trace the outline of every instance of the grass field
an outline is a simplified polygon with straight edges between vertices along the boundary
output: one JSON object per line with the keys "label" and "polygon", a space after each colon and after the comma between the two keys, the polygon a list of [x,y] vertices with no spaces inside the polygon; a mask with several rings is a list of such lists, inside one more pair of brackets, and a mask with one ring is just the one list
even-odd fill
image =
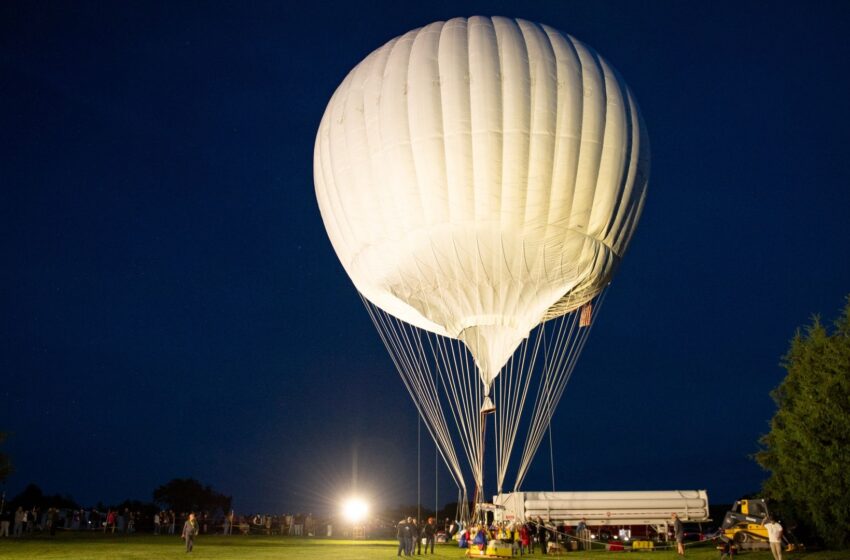
{"label": "grass field", "polygon": [[[392,541],[353,541],[252,536],[248,537],[200,536],[195,543],[195,550],[190,556],[195,559],[230,560],[303,559],[308,560],[330,559],[355,560],[396,559],[396,543]],[[77,560],[152,560],[187,558],[181,539],[175,536],[145,536],[117,537],[97,535],[61,535],[53,538],[0,539],[0,560],[60,559]],[[627,556],[637,560],[672,560],[677,558],[675,552],[667,550],[651,552],[572,552],[561,556],[569,560],[614,560]],[[850,554],[838,552],[800,552],[784,555],[789,560],[848,560]],[[687,550],[687,560],[717,560],[720,554],[710,546],[695,546]],[[464,551],[453,545],[437,545],[434,559],[464,559]],[[740,553],[741,560],[771,560],[771,554],[766,551]],[[554,557],[536,554],[525,558],[550,558]]]}

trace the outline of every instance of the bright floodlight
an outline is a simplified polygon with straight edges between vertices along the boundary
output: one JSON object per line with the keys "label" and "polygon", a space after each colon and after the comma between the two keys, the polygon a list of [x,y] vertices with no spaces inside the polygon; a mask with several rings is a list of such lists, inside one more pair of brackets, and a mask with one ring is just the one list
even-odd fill
{"label": "bright floodlight", "polygon": [[360,498],[350,498],[342,504],[342,512],[347,521],[353,523],[357,523],[364,520],[368,512],[368,504]]}

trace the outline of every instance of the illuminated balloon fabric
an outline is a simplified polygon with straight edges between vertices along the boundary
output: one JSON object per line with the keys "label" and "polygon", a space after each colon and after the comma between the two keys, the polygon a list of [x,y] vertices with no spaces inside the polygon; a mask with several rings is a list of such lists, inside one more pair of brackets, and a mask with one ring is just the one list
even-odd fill
{"label": "illuminated balloon fabric", "polygon": [[348,74],[327,105],[317,136],[314,155],[315,186],[322,217],[335,252],[359,291],[371,302],[399,319],[435,333],[463,340],[475,358],[486,388],[531,329],[545,320],[570,312],[596,296],[609,281],[632,236],[643,205],[648,177],[648,142],[635,100],[620,76],[597,53],[571,37],[546,26],[504,18],[473,17],[434,23],[394,39],[369,55]]}

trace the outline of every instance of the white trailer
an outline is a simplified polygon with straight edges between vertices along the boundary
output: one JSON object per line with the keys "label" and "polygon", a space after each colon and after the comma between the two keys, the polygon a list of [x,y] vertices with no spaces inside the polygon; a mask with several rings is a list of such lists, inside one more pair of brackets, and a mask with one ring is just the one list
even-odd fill
{"label": "white trailer", "polygon": [[666,536],[672,513],[676,513],[683,523],[709,521],[709,505],[706,490],[674,490],[669,491],[541,492],[517,492],[498,495],[493,498],[494,516],[497,521],[512,521],[521,522],[542,520],[551,524],[574,526],[583,518],[590,527],[650,526],[660,535]]}

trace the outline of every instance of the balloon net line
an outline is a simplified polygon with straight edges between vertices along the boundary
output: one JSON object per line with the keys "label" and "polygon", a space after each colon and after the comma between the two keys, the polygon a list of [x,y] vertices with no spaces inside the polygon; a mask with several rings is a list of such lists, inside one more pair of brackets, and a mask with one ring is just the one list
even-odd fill
{"label": "balloon net line", "polygon": [[[483,450],[481,404],[483,399],[482,382],[472,356],[461,341],[432,333],[406,323],[383,311],[361,295],[364,305],[402,380],[460,493],[467,495],[465,471],[456,448],[457,441],[477,487],[483,487]],[[526,437],[517,469],[514,490],[518,490],[526,476],[590,332],[591,320],[586,326],[580,309],[541,324],[532,331],[510,358],[493,384],[496,463],[496,483],[498,493],[502,493],[514,449],[522,426],[526,423]],[[592,312],[595,317],[604,300],[607,289],[594,300]],[[533,395],[534,403],[529,416],[528,398]]]}

